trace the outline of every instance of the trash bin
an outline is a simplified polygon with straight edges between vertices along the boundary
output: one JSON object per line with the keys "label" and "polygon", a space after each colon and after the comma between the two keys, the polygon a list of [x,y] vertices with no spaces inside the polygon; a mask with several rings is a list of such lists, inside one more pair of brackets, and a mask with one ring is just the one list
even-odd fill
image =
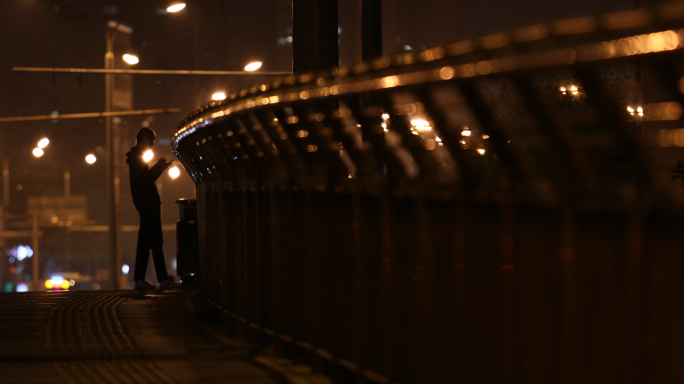
{"label": "trash bin", "polygon": [[177,272],[182,285],[193,285],[197,283],[199,268],[198,241],[197,222],[197,209],[196,200],[192,199],[180,199],[175,202],[179,204],[180,214],[180,219],[177,223],[176,233],[177,257]]}

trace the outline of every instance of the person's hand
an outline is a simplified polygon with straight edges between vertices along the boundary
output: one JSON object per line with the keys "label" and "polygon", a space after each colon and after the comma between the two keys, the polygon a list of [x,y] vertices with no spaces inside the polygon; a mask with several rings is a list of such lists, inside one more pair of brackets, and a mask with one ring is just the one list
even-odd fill
{"label": "person's hand", "polygon": [[165,158],[161,157],[163,158],[158,159],[157,164],[165,169],[169,167],[174,160],[173,158],[171,161],[167,162]]}

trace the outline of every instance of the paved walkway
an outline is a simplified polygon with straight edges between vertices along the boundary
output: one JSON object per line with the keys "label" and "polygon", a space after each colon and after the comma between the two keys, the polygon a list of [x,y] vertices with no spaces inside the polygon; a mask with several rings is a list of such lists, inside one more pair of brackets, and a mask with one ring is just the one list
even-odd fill
{"label": "paved walkway", "polygon": [[320,383],[328,381],[312,374],[305,367],[288,365],[287,361],[252,354],[242,340],[227,333],[222,325],[211,322],[198,305],[198,290],[189,290],[137,292],[128,290],[110,291],[42,292],[0,294],[0,383],[244,383],[249,384],[296,383]]}

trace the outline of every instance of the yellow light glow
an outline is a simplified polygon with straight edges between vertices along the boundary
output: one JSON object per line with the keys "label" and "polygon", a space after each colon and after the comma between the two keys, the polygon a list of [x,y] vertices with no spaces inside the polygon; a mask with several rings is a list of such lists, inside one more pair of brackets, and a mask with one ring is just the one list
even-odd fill
{"label": "yellow light glow", "polygon": [[45,287],[48,289],[52,289],[54,288],[54,284],[51,279],[49,279],[45,281]]}
{"label": "yellow light glow", "polygon": [[85,157],[85,161],[89,164],[94,164],[97,160],[96,156],[93,154],[89,154]]}
{"label": "yellow light glow", "polygon": [[471,136],[471,131],[466,129],[461,132],[462,136],[468,137]]}
{"label": "yellow light glow", "polygon": [[484,155],[486,152],[486,150],[481,148],[479,149],[477,149],[477,151],[480,155]]}
{"label": "yellow light glow", "polygon": [[560,90],[560,91],[563,95],[567,94],[567,90],[566,87],[562,86],[561,86],[559,90]]}
{"label": "yellow light glow", "polygon": [[35,157],[40,157],[44,155],[44,153],[43,149],[42,149],[38,147],[34,148],[32,152]]}
{"label": "yellow light glow", "polygon": [[244,68],[245,71],[253,71],[257,70],[261,67],[263,63],[259,61],[255,61],[255,62],[248,63]]}
{"label": "yellow light glow", "polygon": [[145,162],[149,162],[154,156],[154,154],[152,150],[147,150],[143,155],[143,159]]}
{"label": "yellow light glow", "polygon": [[386,120],[390,118],[390,115],[386,113],[383,113],[382,116],[383,119]]}
{"label": "yellow light glow", "polygon": [[167,12],[172,13],[178,12],[184,9],[186,5],[185,3],[177,3],[167,7]]}
{"label": "yellow light glow", "polygon": [[169,169],[169,176],[173,179],[175,179],[179,177],[181,173],[180,169],[176,166],[174,166]]}
{"label": "yellow light glow", "polygon": [[43,138],[38,142],[37,147],[43,149],[49,145],[50,140],[47,138]]}
{"label": "yellow light glow", "polygon": [[226,99],[227,96],[226,95],[224,92],[217,92],[212,95],[212,100],[222,100]]}
{"label": "yellow light glow", "polygon": [[570,86],[569,91],[571,95],[576,96],[579,94],[579,90],[575,85],[571,85],[573,86]]}
{"label": "yellow light glow", "polygon": [[139,63],[139,59],[136,55],[130,54],[126,53],[128,54],[124,54],[123,57],[122,57],[125,62],[131,65],[134,65]]}
{"label": "yellow light glow", "polygon": [[69,281],[67,280],[63,280],[61,284],[61,288],[65,290],[69,289],[70,287],[71,286]]}

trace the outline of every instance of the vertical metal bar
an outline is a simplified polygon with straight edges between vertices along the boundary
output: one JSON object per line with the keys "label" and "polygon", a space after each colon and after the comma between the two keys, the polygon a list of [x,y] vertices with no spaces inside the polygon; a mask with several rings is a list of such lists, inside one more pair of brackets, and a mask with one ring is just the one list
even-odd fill
{"label": "vertical metal bar", "polygon": [[39,238],[38,215],[37,209],[31,212],[31,217],[32,229],[31,234],[33,254],[32,259],[32,273],[33,279],[32,279],[34,290],[38,291],[41,287],[40,286],[41,279],[40,274],[40,259]]}
{"label": "vertical metal bar", "polygon": [[382,56],[382,0],[361,0],[361,52],[362,60],[367,60]]}
{"label": "vertical metal bar", "polygon": [[337,0],[293,0],[293,72],[300,72],[324,70],[339,66],[338,39]]}

